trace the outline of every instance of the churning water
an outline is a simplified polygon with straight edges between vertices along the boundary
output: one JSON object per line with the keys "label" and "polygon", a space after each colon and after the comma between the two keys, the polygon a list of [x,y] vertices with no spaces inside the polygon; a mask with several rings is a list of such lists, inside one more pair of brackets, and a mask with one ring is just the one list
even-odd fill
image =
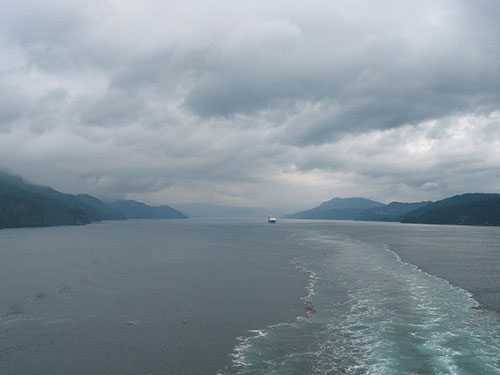
{"label": "churning water", "polygon": [[[233,354],[234,365],[221,373],[228,374],[467,374],[500,374],[500,316],[496,312],[481,310],[470,292],[454,286],[446,280],[429,274],[406,262],[386,244],[364,242],[347,235],[341,228],[324,227],[320,230],[313,228],[301,232],[297,240],[303,248],[303,255],[290,261],[297,269],[308,274],[310,280],[305,299],[309,314],[292,322],[277,324],[261,329],[246,337],[242,337]],[[379,226],[372,229],[384,230]],[[449,249],[451,258],[454,250]]]}

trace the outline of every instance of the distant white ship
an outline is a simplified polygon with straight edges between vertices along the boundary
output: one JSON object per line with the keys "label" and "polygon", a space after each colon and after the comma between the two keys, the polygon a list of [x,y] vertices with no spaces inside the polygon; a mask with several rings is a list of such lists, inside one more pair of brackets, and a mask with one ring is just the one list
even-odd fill
{"label": "distant white ship", "polygon": [[277,218],[272,215],[271,214],[268,218],[268,223],[275,223],[277,222]]}

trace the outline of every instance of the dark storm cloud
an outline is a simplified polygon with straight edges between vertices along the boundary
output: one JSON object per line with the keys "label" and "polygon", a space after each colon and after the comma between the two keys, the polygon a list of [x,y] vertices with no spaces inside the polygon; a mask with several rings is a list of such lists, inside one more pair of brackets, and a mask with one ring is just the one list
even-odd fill
{"label": "dark storm cloud", "polygon": [[55,73],[59,73],[63,70],[73,70],[81,68],[84,63],[91,56],[90,49],[85,48],[87,38],[92,31],[87,28],[91,20],[89,12],[91,8],[82,1],[70,2],[57,0],[49,2],[19,0],[21,1],[3,1],[0,5],[4,14],[0,28],[2,32],[1,38],[9,48],[19,48],[24,56],[22,63],[18,68],[31,69],[41,69]]}
{"label": "dark storm cloud", "polygon": [[201,199],[242,204],[306,205],[336,195],[362,195],[379,199],[428,199],[479,188],[500,190],[498,149],[500,118],[500,28],[496,18],[500,6],[497,1],[349,1],[274,2],[194,1],[174,2],[64,1],[0,1],[0,156],[4,165],[30,178],[69,191],[85,191],[104,197],[132,197],[159,202]]}
{"label": "dark storm cloud", "polygon": [[[301,100],[336,108],[329,118],[319,113],[319,119],[312,118],[307,122],[302,122],[290,141],[296,144],[304,144],[327,142],[340,133],[368,131],[374,129],[388,129],[454,114],[473,112],[487,113],[495,109],[500,98],[500,77],[497,73],[500,67],[500,44],[490,43],[484,45],[476,42],[485,28],[483,24],[478,31],[471,25],[465,29],[458,29],[451,35],[442,32],[441,28],[432,29],[424,22],[417,26],[416,35],[395,35],[377,26],[369,27],[369,32],[349,41],[357,47],[343,46],[337,37],[324,40],[317,50],[311,51],[308,42],[315,39],[316,33],[325,34],[332,32],[329,24],[316,27],[312,35],[308,35],[307,23],[302,27],[297,19],[300,35],[296,35],[289,50],[275,52],[275,44],[268,41],[262,44],[243,41],[238,50],[244,50],[244,57],[231,55],[225,50],[215,52],[210,69],[203,72],[186,98],[186,106],[201,116],[227,116],[241,113],[246,115],[277,108],[284,102],[288,106]],[[452,21],[461,25],[473,22],[462,14]],[[334,31],[348,36],[348,30],[339,29]],[[254,47],[249,53],[245,47],[246,42]],[[499,28],[491,23],[490,28]]]}

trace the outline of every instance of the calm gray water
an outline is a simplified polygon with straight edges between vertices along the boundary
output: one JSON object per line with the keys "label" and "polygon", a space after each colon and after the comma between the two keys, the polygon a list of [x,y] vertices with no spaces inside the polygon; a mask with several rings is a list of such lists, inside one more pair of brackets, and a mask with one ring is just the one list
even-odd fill
{"label": "calm gray water", "polygon": [[500,374],[500,315],[495,310],[500,309],[500,228],[437,226],[344,222],[282,221],[275,225],[252,221],[137,220],[121,222],[107,222],[80,227],[0,230],[0,374],[365,374]]}

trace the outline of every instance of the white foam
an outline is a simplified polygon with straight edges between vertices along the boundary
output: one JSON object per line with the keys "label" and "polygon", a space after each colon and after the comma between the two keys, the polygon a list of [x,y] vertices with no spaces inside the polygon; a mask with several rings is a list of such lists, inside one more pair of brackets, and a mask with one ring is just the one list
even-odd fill
{"label": "white foam", "polygon": [[[307,310],[307,316],[311,315],[315,310],[313,304],[313,298],[316,294],[315,289],[317,282],[319,279],[318,275],[313,271],[307,268],[302,264],[298,258],[293,258],[289,263],[294,266],[297,271],[302,272],[308,274],[308,283],[305,288],[306,290],[306,295],[300,299],[304,301],[306,308],[309,307]],[[302,317],[298,316],[297,319]]]}
{"label": "white foam", "polygon": [[[297,317],[294,323],[279,323],[263,329],[249,331],[250,336],[238,338],[239,342],[233,353],[233,365],[239,373],[286,373],[286,367],[305,360],[310,362],[312,374],[410,374],[409,370],[404,369],[406,359],[410,370],[416,364],[414,349],[427,352],[422,358],[431,358],[436,371],[441,374],[457,374],[463,372],[463,358],[479,359],[483,362],[478,365],[481,369],[493,369],[490,374],[500,374],[498,367],[500,359],[500,337],[491,337],[499,332],[491,320],[482,322],[482,316],[468,307],[477,304],[470,293],[453,285],[446,280],[427,273],[414,265],[402,261],[399,255],[387,246],[383,247],[393,258],[383,252],[380,247],[359,242],[348,243],[333,257],[319,257],[314,254],[310,265],[306,262],[307,256],[291,259],[290,263],[297,271],[307,273],[306,295],[302,299],[306,305],[321,301],[322,312],[316,316],[308,314]],[[329,285],[336,283],[347,292],[347,300],[331,301],[327,293]],[[271,347],[295,340],[278,353],[274,353]],[[314,341],[314,346],[302,345],[300,333]],[[340,241],[321,238],[322,243],[336,243]],[[261,372],[255,368],[262,365],[267,369]]]}
{"label": "white foam", "polygon": [[241,342],[233,349],[233,353],[231,355],[234,368],[235,367],[248,367],[252,365],[247,358],[247,352],[249,348],[251,348],[253,341],[258,338],[264,337],[269,333],[264,330],[251,330],[248,332],[254,334],[247,337],[237,337],[237,340]]}
{"label": "white foam", "polygon": [[386,251],[394,255],[398,263],[402,264],[409,267],[418,272],[425,274],[425,275],[434,279],[439,280],[446,283],[450,287],[462,293],[467,297],[471,304],[475,306],[480,305],[473,297],[472,293],[464,289],[454,285],[448,280],[435,275],[429,273],[423,270],[415,265],[402,260],[400,256],[387,245],[385,243],[383,246]]}
{"label": "white foam", "polygon": [[[285,322],[280,322],[269,326],[264,329],[253,329],[248,331],[251,335],[244,337],[237,337],[238,343],[231,354],[233,367],[238,368],[246,368],[251,366],[252,364],[249,359],[250,351],[254,347],[254,343],[258,340],[267,336],[274,330],[300,323],[310,323],[311,321],[308,317],[312,314],[305,309],[306,313],[307,314],[296,317],[295,323]],[[313,298],[315,294],[315,288],[318,277],[316,273],[306,268],[298,258],[294,258],[289,261],[290,265],[294,266],[297,271],[307,273],[308,275],[308,282],[306,288],[306,295],[301,298],[307,306],[312,306]],[[267,365],[273,365],[274,361],[267,360]]]}

